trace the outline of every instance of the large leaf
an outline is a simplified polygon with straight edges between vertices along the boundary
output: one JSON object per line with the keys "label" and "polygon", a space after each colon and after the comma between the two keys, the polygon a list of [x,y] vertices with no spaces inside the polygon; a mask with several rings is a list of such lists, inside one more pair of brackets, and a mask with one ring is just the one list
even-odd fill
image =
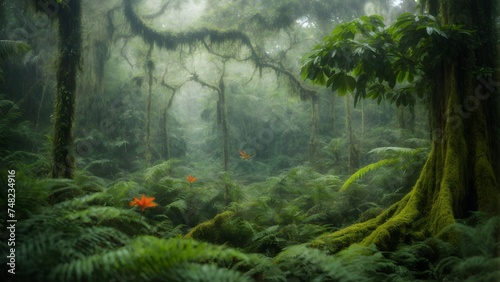
{"label": "large leaf", "polygon": [[334,75],[328,80],[327,84],[331,84],[332,91],[338,91],[339,95],[344,96],[345,94],[353,92],[356,86],[356,79],[353,77],[343,72],[339,72]]}

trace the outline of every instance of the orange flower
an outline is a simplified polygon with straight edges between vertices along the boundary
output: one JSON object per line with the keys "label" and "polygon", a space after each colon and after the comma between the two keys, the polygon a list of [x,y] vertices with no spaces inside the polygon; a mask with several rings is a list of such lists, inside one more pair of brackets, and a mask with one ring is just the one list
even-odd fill
{"label": "orange flower", "polygon": [[242,150],[239,151],[240,155],[240,158],[245,160],[249,160],[254,154],[253,153],[249,154],[246,153]]}
{"label": "orange flower", "polygon": [[152,201],[156,198],[154,197],[147,197],[143,194],[141,199],[139,200],[138,198],[134,198],[134,200],[129,203],[131,207],[132,206],[138,206],[141,208],[141,212],[144,212],[145,209],[148,208],[157,206],[157,204]]}
{"label": "orange flower", "polygon": [[190,175],[189,174],[186,178],[189,183],[191,184],[197,181],[197,177],[195,175],[194,177]]}

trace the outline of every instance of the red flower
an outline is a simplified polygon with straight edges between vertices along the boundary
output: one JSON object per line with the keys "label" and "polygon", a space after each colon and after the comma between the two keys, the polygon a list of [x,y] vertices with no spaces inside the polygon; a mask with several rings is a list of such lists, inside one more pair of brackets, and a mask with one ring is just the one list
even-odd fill
{"label": "red flower", "polygon": [[145,209],[148,208],[157,206],[157,204],[152,201],[156,198],[154,197],[147,197],[143,194],[141,199],[139,200],[138,198],[134,198],[134,200],[129,203],[131,207],[132,206],[138,206],[141,208],[141,212],[144,212]]}
{"label": "red flower", "polygon": [[197,177],[195,175],[194,177],[190,175],[189,174],[186,178],[189,183],[191,184],[197,181]]}

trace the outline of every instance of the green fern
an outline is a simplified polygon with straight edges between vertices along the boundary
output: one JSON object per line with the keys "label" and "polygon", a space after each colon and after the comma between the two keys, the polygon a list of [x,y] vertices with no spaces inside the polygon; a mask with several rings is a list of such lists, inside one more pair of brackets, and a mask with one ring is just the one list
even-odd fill
{"label": "green fern", "polygon": [[[163,277],[169,277],[174,281],[181,281],[185,277],[202,277],[202,275],[237,277],[241,279],[245,279],[244,275],[237,274],[232,271],[226,271],[214,266],[209,268],[197,267],[193,263],[213,262],[228,263],[235,261],[249,261],[249,257],[241,252],[232,249],[189,240],[176,238],[166,239],[160,239],[150,236],[140,236],[124,247],[104,253],[85,257],[60,264],[52,270],[49,277],[54,281],[108,281],[113,278],[113,273],[118,272],[129,277],[134,277],[134,281],[145,281],[158,280]],[[182,272],[187,268],[191,270],[190,275]]]}
{"label": "green fern", "polygon": [[363,247],[355,245],[335,256],[331,256],[320,250],[308,248],[302,245],[297,245],[287,249],[275,258],[274,262],[278,264],[287,274],[287,279],[301,279],[301,281],[339,281],[343,282],[352,281],[387,281],[387,274],[379,270],[386,268],[390,268],[392,272],[396,271],[396,266],[373,247]]}
{"label": "green fern", "polygon": [[166,176],[169,175],[173,165],[179,162],[179,161],[175,159],[171,159],[169,160],[161,163],[157,165],[155,165],[146,169],[144,173],[144,178],[147,183],[152,183],[159,180],[162,176]]}
{"label": "green fern", "polygon": [[12,132],[14,127],[14,123],[18,120],[21,114],[17,105],[12,101],[6,100],[4,95],[0,95],[0,138],[3,142],[7,141],[12,138]]}
{"label": "green fern", "polygon": [[376,148],[369,151],[368,153],[383,154],[383,155],[394,156],[413,156],[418,154],[422,152],[427,150],[423,148],[416,148],[418,149],[413,148],[397,147],[379,147],[381,148]]}
{"label": "green fern", "polygon": [[342,192],[349,188],[356,180],[361,178],[369,172],[383,168],[393,166],[397,164],[401,164],[402,169],[405,170],[409,169],[408,164],[412,164],[417,163],[421,160],[425,159],[428,149],[426,148],[415,148],[393,147],[381,147],[370,150],[368,153],[372,153],[376,154],[383,155],[385,158],[377,162],[368,165],[362,168],[357,171],[347,179],[343,185],[340,190]]}
{"label": "green fern", "polygon": [[398,158],[392,158],[388,159],[384,159],[379,161],[375,163],[370,164],[360,169],[353,174],[348,178],[340,189],[339,191],[341,192],[346,190],[358,179],[362,177],[367,173],[374,170],[380,169],[381,167],[385,167],[389,165],[393,165],[401,162],[402,161]]}
{"label": "green fern", "polygon": [[461,235],[462,239],[459,250],[460,254],[458,252],[443,259],[436,265],[436,271],[439,278],[456,279],[463,281],[500,281],[500,242],[498,239],[500,235],[500,217],[492,217],[488,219],[484,214],[474,214],[468,221],[478,221],[477,226],[470,226],[460,223],[453,224],[447,227],[443,230],[441,235],[451,232]]}
{"label": "green fern", "polygon": [[23,54],[27,52],[31,49],[29,45],[27,43],[19,41],[5,40],[0,40],[0,61],[12,56],[17,55]]}
{"label": "green fern", "polygon": [[[1,63],[6,59],[13,56],[20,55],[24,54],[30,50],[30,46],[27,43],[18,41],[6,40],[0,40],[0,63]],[[0,82],[4,81],[2,69],[0,67]]]}
{"label": "green fern", "polygon": [[172,269],[167,270],[155,277],[155,279],[164,281],[181,282],[189,281],[196,282],[223,281],[240,281],[244,282],[248,281],[252,281],[248,275],[245,275],[235,270],[223,268],[221,268],[215,265],[209,264],[183,263]]}

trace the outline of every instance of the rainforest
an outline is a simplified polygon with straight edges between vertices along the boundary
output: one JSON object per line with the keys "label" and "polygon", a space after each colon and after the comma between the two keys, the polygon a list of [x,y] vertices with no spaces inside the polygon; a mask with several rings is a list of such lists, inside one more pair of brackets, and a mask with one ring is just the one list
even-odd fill
{"label": "rainforest", "polygon": [[0,240],[1,281],[354,281],[500,281],[500,3],[496,0],[147,0],[0,0]]}

